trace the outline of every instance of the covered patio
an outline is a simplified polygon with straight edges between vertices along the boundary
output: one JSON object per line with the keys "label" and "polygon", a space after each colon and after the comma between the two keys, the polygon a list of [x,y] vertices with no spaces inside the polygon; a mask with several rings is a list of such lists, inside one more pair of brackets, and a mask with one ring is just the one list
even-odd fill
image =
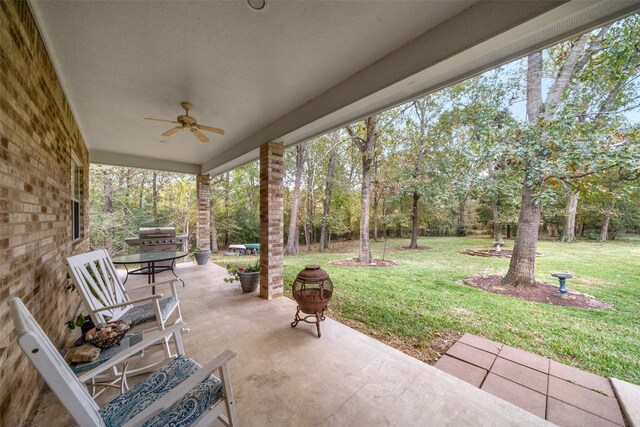
{"label": "covered patio", "polygon": [[[283,149],[450,84],[637,11],[640,1],[631,0],[488,2],[273,2],[261,12],[242,2],[59,2],[11,0],[0,2],[0,83],[3,94],[0,109],[0,256],[3,260],[0,270],[0,425],[22,425],[40,403],[36,425],[68,424],[60,413],[39,401],[43,383],[18,348],[6,301],[15,296],[22,299],[54,343],[61,348],[67,334],[63,321],[77,312],[79,297],[68,292],[64,258],[91,250],[89,222],[89,166],[94,163],[197,174],[198,209],[197,246],[209,248],[209,178],[254,160],[260,160],[260,213],[261,275],[260,296],[247,296],[222,281],[223,270],[210,264],[204,270],[186,265],[179,274],[189,285],[181,291],[185,317],[192,331],[184,336],[188,354],[204,362],[228,346],[239,352],[231,367],[240,420],[246,425],[426,425],[534,425],[545,421],[329,319],[323,325],[323,339],[317,340],[310,325],[289,326],[295,311],[294,303],[284,297],[283,212]],[[226,130],[205,146],[185,131],[168,140],[160,135],[169,128],[143,119],[147,117],[175,118],[183,100],[193,103],[193,117]]]}
{"label": "covered patio", "polygon": [[[293,329],[290,325],[297,306],[293,300],[283,297],[270,301],[260,298],[257,293],[243,294],[238,283],[225,283],[226,270],[214,264],[199,267],[192,263],[178,264],[177,273],[188,285],[179,288],[183,315],[191,330],[183,335],[187,355],[205,363],[227,347],[239,353],[230,366],[238,416],[242,425],[263,426],[333,426],[388,425],[418,426],[431,425],[547,425],[544,420],[440,370],[426,364],[329,318],[322,323],[322,338],[317,339],[314,325],[302,324]],[[34,426],[68,426],[72,421],[58,400],[48,392],[40,404],[33,422]],[[143,284],[145,278],[135,277],[130,279],[133,285]],[[110,392],[99,397],[99,401],[109,401],[114,395]]]}

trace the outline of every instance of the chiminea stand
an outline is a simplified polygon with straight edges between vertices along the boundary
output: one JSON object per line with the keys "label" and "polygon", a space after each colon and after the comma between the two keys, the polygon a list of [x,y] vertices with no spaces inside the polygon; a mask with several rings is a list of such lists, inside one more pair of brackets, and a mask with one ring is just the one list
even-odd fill
{"label": "chiminea stand", "polygon": [[[315,323],[317,328],[318,338],[322,337],[321,336],[320,326],[320,322],[325,320],[324,314],[326,310],[325,306],[320,313],[313,313],[309,314],[303,312],[299,305],[298,305],[294,320],[291,324],[292,327],[295,327],[301,321],[311,324]],[[300,313],[308,314],[305,316],[301,316]],[[309,318],[313,318],[312,320],[308,320]]]}

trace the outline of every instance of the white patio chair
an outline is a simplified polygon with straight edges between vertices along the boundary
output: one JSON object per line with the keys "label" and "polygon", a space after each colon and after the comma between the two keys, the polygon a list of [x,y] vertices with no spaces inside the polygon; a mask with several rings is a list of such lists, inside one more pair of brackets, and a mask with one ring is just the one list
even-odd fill
{"label": "white patio chair", "polygon": [[[170,316],[175,313],[175,323],[182,322],[182,316],[175,284],[177,279],[145,285],[135,288],[125,289],[107,251],[102,249],[70,257],[66,259],[68,271],[74,283],[82,298],[84,305],[95,324],[116,320],[121,320],[133,327],[145,324],[145,330],[158,329],[164,329]],[[168,286],[172,294],[164,299],[162,294],[150,295],[135,299],[130,298],[130,294],[141,291],[147,292],[150,286],[160,287]],[[164,343],[166,358],[173,357],[170,349],[168,339]]]}
{"label": "white patio chair", "polygon": [[[180,323],[164,331],[156,331],[147,335],[143,341],[120,353],[100,366],[77,378],[19,298],[13,297],[8,302],[20,347],[79,426],[166,426],[209,425],[218,419],[226,426],[237,426],[237,417],[227,362],[237,354],[227,349],[204,367],[182,354],[123,394],[101,408],[95,403],[82,383],[83,377],[89,378],[124,361],[133,354],[154,343],[163,340],[173,329],[178,330]],[[217,369],[219,378],[212,375]]]}

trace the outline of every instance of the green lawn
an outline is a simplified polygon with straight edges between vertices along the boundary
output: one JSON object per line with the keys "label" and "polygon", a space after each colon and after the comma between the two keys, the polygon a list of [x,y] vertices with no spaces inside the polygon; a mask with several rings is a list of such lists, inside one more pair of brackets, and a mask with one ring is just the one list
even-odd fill
{"label": "green lawn", "polygon": [[[409,244],[407,239],[388,239],[385,258],[395,260],[399,266],[380,268],[330,267],[327,262],[349,258],[357,254],[357,242],[341,246],[339,253],[307,253],[285,258],[285,282],[288,292],[297,272],[306,264],[318,263],[330,274],[335,286],[334,297],[330,304],[330,315],[425,361],[433,361],[446,343],[446,336],[456,338],[457,333],[471,333],[552,358],[557,361],[608,377],[614,377],[640,384],[640,241],[619,241],[606,243],[584,242],[569,244],[552,241],[539,241],[538,251],[544,255],[536,259],[536,279],[557,283],[550,273],[562,270],[574,274],[575,278],[568,281],[568,287],[594,296],[615,306],[617,310],[583,310],[530,302],[511,297],[497,295],[459,284],[458,280],[481,272],[505,274],[510,260],[479,257],[460,254],[460,250],[470,247],[490,247],[491,240],[484,238],[421,238],[419,245],[432,247],[429,251],[403,251],[398,248]],[[381,258],[384,243],[375,243],[372,249],[373,257]]]}

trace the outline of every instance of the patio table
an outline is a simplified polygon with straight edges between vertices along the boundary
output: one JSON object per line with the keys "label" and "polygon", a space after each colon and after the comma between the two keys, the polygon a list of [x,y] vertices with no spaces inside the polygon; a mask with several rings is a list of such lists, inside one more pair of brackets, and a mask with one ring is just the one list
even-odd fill
{"label": "patio table", "polygon": [[[150,252],[138,253],[129,255],[119,256],[112,258],[112,263],[119,265],[124,265],[127,273],[126,277],[123,284],[127,281],[129,275],[147,275],[149,285],[155,283],[155,274],[166,271],[171,271],[173,275],[185,285],[184,281],[176,275],[174,270],[175,260],[187,256],[187,252],[177,251],[162,251],[160,252]],[[147,264],[143,267],[129,271],[127,264]],[[154,263],[169,260],[173,261],[170,266],[156,266]],[[152,293],[155,294],[155,285],[152,289]]]}

